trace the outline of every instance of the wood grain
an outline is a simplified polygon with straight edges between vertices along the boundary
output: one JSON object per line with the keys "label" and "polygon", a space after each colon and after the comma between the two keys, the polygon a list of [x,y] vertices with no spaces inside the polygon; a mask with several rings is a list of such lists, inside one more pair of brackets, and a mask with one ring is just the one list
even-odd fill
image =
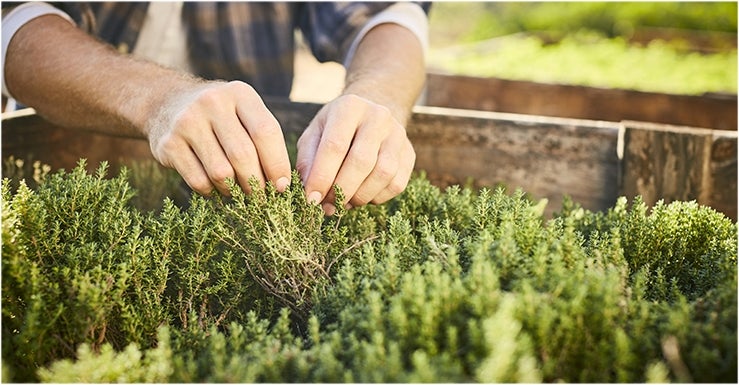
{"label": "wood grain", "polygon": [[628,120],[651,122],[726,130],[737,130],[737,94],[676,95],[641,91],[519,81],[502,79],[447,75],[430,73],[427,77],[426,104],[432,106],[562,117],[603,120],[617,122]]}
{"label": "wood grain", "polygon": [[[737,132],[694,128],[632,121],[612,122],[421,106],[416,106],[406,131],[417,153],[416,170],[425,172],[429,180],[441,187],[472,182],[475,187],[503,185],[510,191],[520,188],[536,199],[546,198],[549,202],[544,214],[550,215],[560,209],[563,196],[567,195],[587,209],[598,211],[610,208],[621,194],[631,198],[640,194],[650,205],[658,200],[694,200],[719,210],[735,221],[737,216]],[[116,137],[54,126],[28,110],[21,113],[4,114],[2,124],[2,155],[4,159],[11,155],[41,161],[55,168],[73,169],[79,158],[88,158],[88,168],[92,171],[103,160],[108,160],[113,169],[133,160],[152,159],[147,142],[142,139]],[[320,108],[320,104],[296,103],[283,100],[266,100],[267,105],[278,119],[287,137],[297,138]]]}

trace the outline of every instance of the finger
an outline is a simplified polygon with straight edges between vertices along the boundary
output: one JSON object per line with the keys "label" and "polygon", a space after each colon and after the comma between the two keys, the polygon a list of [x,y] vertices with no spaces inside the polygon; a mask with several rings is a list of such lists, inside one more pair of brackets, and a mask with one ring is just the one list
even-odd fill
{"label": "finger", "polygon": [[260,186],[263,187],[265,182],[265,178],[261,167],[257,150],[246,130],[242,125],[241,121],[233,114],[220,114],[221,118],[214,122],[214,131],[223,150],[234,171],[235,176],[244,192],[250,193],[249,181],[252,177],[256,179]]}
{"label": "finger", "polygon": [[214,133],[210,130],[209,134],[202,135],[196,140],[190,141],[190,145],[194,153],[200,161],[208,177],[218,191],[225,195],[229,195],[228,187],[224,180],[235,177],[235,172]]}
{"label": "finger", "polygon": [[395,197],[404,191],[407,186],[413,171],[416,157],[415,152],[410,142],[406,142],[402,154],[402,159],[399,165],[398,171],[392,181],[370,201],[376,205],[383,203]]}
{"label": "finger", "polygon": [[[202,112],[197,108],[185,110],[178,116],[176,126],[172,131],[180,134],[171,135],[165,148],[168,153],[182,159],[187,158],[185,153],[182,157],[174,155],[186,148],[190,148],[198,160],[211,182],[219,192],[225,195],[229,194],[225,179],[234,177],[234,172],[214,132],[210,122],[202,119]],[[193,161],[188,161],[189,165]]]}
{"label": "finger", "polygon": [[[191,189],[204,196],[210,196],[214,190],[214,186],[211,181],[202,165],[191,148],[185,146],[185,150],[178,151],[176,154],[176,159],[170,159],[167,163],[178,172]],[[224,195],[229,196],[230,194],[227,190]]]}
{"label": "finger", "polygon": [[322,118],[322,114],[318,114],[304,131],[299,138],[297,142],[297,146],[296,169],[300,174],[302,182],[305,184],[309,175],[320,141],[320,131],[319,126],[323,126]]}
{"label": "finger", "polygon": [[362,115],[362,111],[356,111],[348,109],[336,109],[336,113],[327,115],[325,125],[322,130],[321,138],[311,167],[305,185],[309,201],[322,201],[333,185],[338,172],[350,148],[358,124],[357,117]]}
{"label": "finger", "polygon": [[403,149],[403,143],[395,138],[391,138],[383,143],[378,151],[377,160],[372,170],[353,194],[349,196],[349,200],[353,206],[361,206],[370,202],[382,191],[389,185],[398,173],[400,158],[400,153]]}
{"label": "finger", "polygon": [[[223,99],[224,93],[219,90],[223,89],[216,86],[202,90],[195,94],[192,103],[178,113],[173,127],[170,131],[173,138],[181,138],[192,150],[211,182],[219,192],[225,195],[229,195],[228,187],[224,181],[228,178],[235,178],[235,172],[218,137],[219,131],[223,132],[225,127],[234,124],[229,122],[227,112],[228,98]],[[174,148],[169,151],[173,153],[179,149]],[[237,120],[231,117],[232,121]]]}
{"label": "finger", "polygon": [[397,166],[394,158],[386,159],[380,170],[374,170],[378,164],[378,158],[382,151],[388,152],[392,155],[401,148],[399,144],[391,143],[383,145],[383,141],[386,137],[390,127],[395,124],[388,114],[384,118],[379,115],[369,115],[357,132],[351,147],[335,179],[335,183],[342,188],[345,198],[340,204],[344,205],[355,195],[362,184],[373,175],[377,178],[383,176],[377,172],[388,172],[393,174],[388,176],[384,185],[376,187],[378,192],[394,177]]}
{"label": "finger", "polygon": [[244,83],[238,82],[229,83],[239,95],[239,102],[236,106],[236,112],[241,124],[245,128],[257,154],[261,170],[266,178],[274,183],[278,191],[284,191],[290,182],[291,168],[283,133],[279,123],[265,105],[254,89]]}

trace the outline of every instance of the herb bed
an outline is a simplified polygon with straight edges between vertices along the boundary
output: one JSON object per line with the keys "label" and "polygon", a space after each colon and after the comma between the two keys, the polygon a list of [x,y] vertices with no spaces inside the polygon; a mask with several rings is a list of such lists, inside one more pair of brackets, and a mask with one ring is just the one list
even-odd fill
{"label": "herb bed", "polygon": [[[629,121],[615,122],[571,119],[433,107],[417,106],[406,129],[416,152],[416,170],[425,172],[432,183],[440,187],[471,182],[477,187],[502,185],[522,189],[536,199],[548,199],[545,217],[561,209],[563,196],[568,196],[588,210],[601,211],[613,207],[620,195],[632,199],[640,195],[649,207],[660,199],[688,201],[692,200],[720,211],[733,220],[737,219],[737,131],[703,129]],[[3,154],[21,159],[34,159],[58,168],[72,169],[80,158],[87,158],[91,172],[102,161],[109,161],[113,169],[136,160],[152,160],[148,143],[138,138],[121,138],[54,126],[29,111],[3,116],[2,142]],[[322,105],[267,99],[267,105],[276,116],[287,136],[295,140]]]}
{"label": "herb bed", "polygon": [[[127,171],[94,172],[97,161],[66,173],[26,169],[27,180],[47,178],[39,187],[26,188],[5,179],[2,199],[3,379],[9,381],[278,382],[545,381],[628,382],[655,381],[736,382],[736,271],[737,227],[733,219],[687,197],[697,192],[714,205],[725,201],[714,196],[731,190],[701,184],[705,182],[731,184],[736,168],[736,133],[625,126],[623,164],[612,161],[618,124],[443,109],[420,108],[408,126],[420,164],[439,175],[461,176],[456,167],[467,158],[465,173],[490,186],[496,175],[528,176],[525,190],[438,188],[419,175],[403,195],[383,206],[364,207],[325,220],[316,208],[305,205],[301,186],[293,184],[287,194],[266,193],[227,201],[177,195],[178,203],[160,198],[173,182],[154,167],[132,164]],[[118,165],[115,149],[126,148],[129,161],[147,152],[146,141],[82,135],[28,117],[3,119],[3,154],[73,157],[76,148],[99,148]],[[651,201],[669,191],[669,180],[643,185],[637,182],[674,164],[694,165],[710,159],[711,178],[690,172],[689,184],[671,204]],[[304,126],[320,106],[268,102],[288,134]],[[648,187],[648,200],[618,198],[605,177],[622,169],[635,171],[634,187]],[[557,195],[569,190],[603,195],[581,207],[570,200],[544,203],[542,190]],[[656,158],[641,158],[646,144],[659,150]],[[723,208],[735,215],[736,206]]]}
{"label": "herb bed", "polygon": [[529,201],[522,192],[452,187],[442,191],[418,175],[403,194],[385,205],[364,207],[324,219],[318,207],[307,204],[298,181],[280,195],[271,186],[248,197],[235,190],[233,200],[192,198],[185,209],[166,199],[160,211],[141,211],[130,202],[136,193],[128,181],[136,179],[126,171],[107,179],[105,165],[89,175],[81,163],[74,171],[48,174],[35,190],[3,180],[2,206],[3,379],[16,381],[135,382],[509,382],[629,382],[658,381],[737,382],[737,225],[720,213],[694,202],[659,203],[650,209],[638,199],[631,202],[621,199],[607,212],[590,212],[569,201],[553,219],[543,219],[543,203]]}

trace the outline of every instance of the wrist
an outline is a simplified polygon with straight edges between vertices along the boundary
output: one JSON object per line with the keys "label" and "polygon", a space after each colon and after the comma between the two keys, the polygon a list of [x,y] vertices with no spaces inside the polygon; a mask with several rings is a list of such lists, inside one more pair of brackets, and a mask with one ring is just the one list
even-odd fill
{"label": "wrist", "polygon": [[377,82],[371,82],[363,84],[360,82],[355,82],[350,85],[342,92],[342,96],[352,95],[386,108],[397,122],[404,128],[409,118],[412,110],[412,104],[399,102],[388,93],[382,93],[379,84],[372,85]]}
{"label": "wrist", "polygon": [[[126,98],[130,104],[120,111],[124,114],[128,114],[127,119],[144,137],[151,138],[154,130],[170,123],[185,106],[190,101],[194,100],[197,94],[203,89],[207,87],[208,83],[187,73],[183,73],[173,70],[160,67],[152,63],[144,63],[148,70],[147,75],[138,77],[134,83],[128,85],[130,91],[135,95],[137,91],[141,94],[141,90],[147,90],[139,97]],[[152,66],[156,66],[156,69],[149,68]]]}

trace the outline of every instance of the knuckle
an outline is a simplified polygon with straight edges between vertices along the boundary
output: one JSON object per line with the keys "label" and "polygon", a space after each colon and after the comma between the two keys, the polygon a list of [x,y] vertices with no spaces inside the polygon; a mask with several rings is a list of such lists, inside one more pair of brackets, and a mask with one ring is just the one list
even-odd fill
{"label": "knuckle", "polygon": [[375,175],[379,178],[383,180],[390,180],[394,178],[398,171],[398,164],[397,160],[393,157],[386,155],[381,157],[375,166],[374,171]]}
{"label": "knuckle", "polygon": [[231,81],[227,83],[226,87],[227,87],[232,91],[237,93],[244,94],[256,95],[257,93],[255,89],[250,85],[242,81],[234,80],[236,81]]}
{"label": "knuckle", "polygon": [[364,196],[361,192],[358,191],[352,198],[350,202],[354,207],[358,207],[363,206],[370,202],[371,201],[371,197]]}
{"label": "knuckle", "polygon": [[218,184],[224,183],[226,179],[230,178],[234,178],[234,170],[230,165],[226,164],[222,164],[215,166],[210,170],[209,175],[210,179],[214,182]]}
{"label": "knuckle", "polygon": [[371,113],[375,116],[383,120],[384,121],[393,119],[392,115],[388,107],[379,104],[373,103],[370,108],[371,108]]}
{"label": "knuckle", "polygon": [[211,182],[204,176],[190,176],[185,179],[187,183],[193,190],[202,195],[208,195],[213,191],[213,186]]}
{"label": "knuckle", "polygon": [[276,118],[270,116],[262,119],[247,127],[248,132],[253,138],[261,140],[267,140],[275,138],[281,137],[282,133],[280,125]]}
{"label": "knuckle", "polygon": [[239,146],[232,149],[228,155],[229,159],[233,165],[239,165],[246,164],[255,158],[255,154],[249,147],[243,146]]}
{"label": "knuckle", "polygon": [[155,140],[151,142],[153,153],[158,156],[163,157],[168,157],[172,154],[177,154],[180,148],[179,142],[173,138],[172,134],[168,134]]}
{"label": "knuckle", "polygon": [[197,124],[197,122],[200,118],[200,114],[197,112],[195,107],[191,106],[182,110],[176,117],[173,123],[172,130],[176,131],[180,131]]}
{"label": "knuckle", "polygon": [[356,152],[346,159],[348,166],[352,169],[368,173],[374,169],[375,165],[376,158],[372,156],[358,152]]}
{"label": "knuckle", "polygon": [[320,172],[320,170],[316,170],[310,174],[310,178],[312,182],[312,186],[323,186],[325,187],[318,190],[323,190],[332,185],[334,178],[325,173]]}
{"label": "knuckle", "polygon": [[354,94],[346,94],[348,95],[344,95],[341,99],[341,102],[349,105],[353,105],[362,104],[366,102],[366,99]]}
{"label": "knuckle", "polygon": [[408,181],[404,179],[400,180],[396,178],[386,187],[386,191],[393,197],[398,195],[404,191],[407,186]]}
{"label": "knuckle", "polygon": [[201,105],[205,108],[212,109],[217,108],[223,104],[223,100],[222,93],[220,87],[213,87],[203,90],[198,96],[196,103]]}
{"label": "knuckle", "polygon": [[416,158],[416,153],[414,147],[411,145],[409,145],[405,155],[408,158],[411,165],[415,164]]}
{"label": "knuckle", "polygon": [[340,155],[342,156],[346,154],[349,148],[349,144],[344,141],[337,138],[331,137],[327,137],[323,142],[323,150],[331,154]]}

